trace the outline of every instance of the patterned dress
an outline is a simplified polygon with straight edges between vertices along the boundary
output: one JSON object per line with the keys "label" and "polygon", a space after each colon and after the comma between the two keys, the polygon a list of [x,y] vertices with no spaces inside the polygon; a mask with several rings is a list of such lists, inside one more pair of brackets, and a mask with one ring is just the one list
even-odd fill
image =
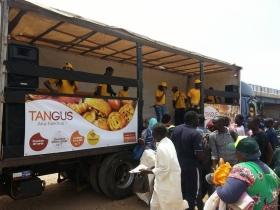
{"label": "patterned dress", "polygon": [[254,210],[260,210],[277,209],[277,200],[279,192],[279,187],[280,181],[276,174],[269,167],[265,167],[269,169],[268,173],[264,173],[264,172],[260,165],[255,162],[250,162],[246,162],[240,163],[234,166],[229,176],[229,177],[237,179],[247,183],[248,184],[247,193],[254,199],[255,203]]}

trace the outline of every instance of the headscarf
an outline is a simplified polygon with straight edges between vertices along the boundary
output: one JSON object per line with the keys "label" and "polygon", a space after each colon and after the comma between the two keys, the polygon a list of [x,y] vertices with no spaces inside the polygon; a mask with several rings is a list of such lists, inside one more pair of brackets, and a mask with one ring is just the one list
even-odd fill
{"label": "headscarf", "polygon": [[156,118],[152,118],[149,120],[148,127],[149,129],[153,129],[156,124],[158,123]]}

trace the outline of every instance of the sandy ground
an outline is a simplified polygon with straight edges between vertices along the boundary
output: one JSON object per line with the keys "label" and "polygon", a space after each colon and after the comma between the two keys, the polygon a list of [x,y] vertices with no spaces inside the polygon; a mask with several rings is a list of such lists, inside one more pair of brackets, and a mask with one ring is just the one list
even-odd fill
{"label": "sandy ground", "polygon": [[149,209],[143,202],[139,200],[134,196],[128,198],[123,200],[115,201],[109,199],[104,196],[94,193],[89,187],[85,189],[78,192],[74,184],[68,181],[58,184],[56,183],[57,175],[47,175],[40,178],[43,179],[47,182],[47,186],[45,190],[41,196],[31,198],[17,201],[13,200],[7,196],[0,196],[0,210],[147,210]]}

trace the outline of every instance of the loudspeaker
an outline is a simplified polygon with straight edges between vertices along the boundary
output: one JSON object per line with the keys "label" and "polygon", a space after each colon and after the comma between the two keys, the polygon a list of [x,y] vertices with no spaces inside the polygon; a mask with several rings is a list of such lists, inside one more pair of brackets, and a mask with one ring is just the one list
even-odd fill
{"label": "loudspeaker", "polygon": [[24,147],[25,125],[25,104],[23,103],[6,103],[4,106],[3,137],[3,147],[4,145],[3,154],[4,158],[8,158],[19,157],[23,156],[24,151]]}
{"label": "loudspeaker", "polygon": [[[8,61],[15,62],[22,61],[31,63],[36,64],[38,65],[39,59],[39,53],[37,48],[35,47],[28,46],[15,44],[9,44],[8,47]],[[7,85],[9,87],[30,89],[34,90],[38,88],[39,82],[38,77],[31,76],[27,76],[10,73],[8,70]]]}
{"label": "loudspeaker", "polygon": [[[237,93],[238,95],[239,91],[239,86],[235,85],[226,85],[225,88],[225,92],[230,92]],[[228,104],[232,104],[236,103],[236,97],[225,97],[225,103]]]}

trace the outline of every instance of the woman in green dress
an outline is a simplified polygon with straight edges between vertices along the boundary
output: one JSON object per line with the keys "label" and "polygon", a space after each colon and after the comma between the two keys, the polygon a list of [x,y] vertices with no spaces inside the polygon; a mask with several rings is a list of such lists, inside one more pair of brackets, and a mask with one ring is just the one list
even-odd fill
{"label": "woman in green dress", "polygon": [[277,175],[264,163],[259,160],[261,154],[257,142],[253,139],[249,138],[245,138],[234,144],[229,145],[231,148],[235,149],[237,158],[239,162],[238,164],[234,165],[227,179],[226,183],[222,186],[217,188],[217,193],[221,200],[226,203],[231,204],[237,202],[245,191],[252,197],[255,202],[253,210],[259,210],[278,209],[277,207],[280,181]]}

